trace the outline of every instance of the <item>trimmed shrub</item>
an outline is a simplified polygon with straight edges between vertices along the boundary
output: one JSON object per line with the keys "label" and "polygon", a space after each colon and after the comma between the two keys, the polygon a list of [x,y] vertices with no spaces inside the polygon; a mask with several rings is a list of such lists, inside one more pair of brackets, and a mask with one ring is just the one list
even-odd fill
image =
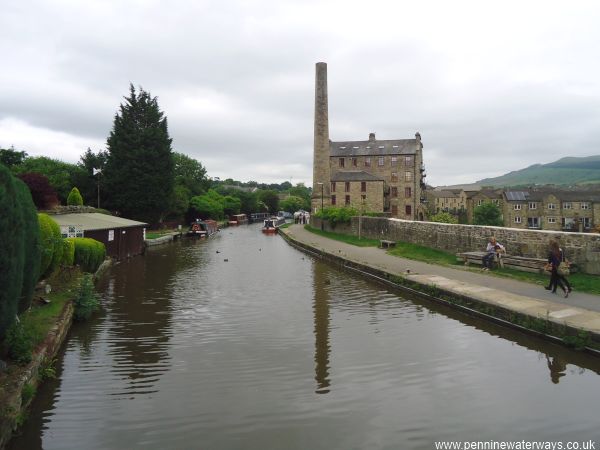
{"label": "trimmed shrub", "polygon": [[97,270],[104,260],[106,255],[105,244],[90,238],[68,238],[74,242],[74,263],[80,266],[83,271],[93,273]]}
{"label": "trimmed shrub", "polygon": [[17,190],[15,178],[5,166],[0,163],[0,340],[4,337],[8,328],[13,324],[18,308],[18,300],[20,296],[23,284],[24,248],[22,240],[23,216],[17,198]]}
{"label": "trimmed shrub", "polygon": [[75,259],[75,245],[71,237],[63,240],[63,265],[68,266],[73,266]]}
{"label": "trimmed shrub", "polygon": [[98,297],[94,291],[94,286],[91,274],[85,274],[81,280],[78,291],[77,296],[74,301],[74,320],[81,321],[88,320],[91,316],[99,307]]}
{"label": "trimmed shrub", "polygon": [[332,227],[339,223],[350,223],[351,217],[360,215],[357,209],[350,207],[337,207],[333,206],[331,207],[327,207],[323,209],[318,211],[315,215],[317,217],[328,221]]}
{"label": "trimmed shrub", "polygon": [[70,205],[77,206],[82,206],[83,204],[83,199],[77,187],[73,187],[69,194],[67,198],[67,205],[72,206]]}
{"label": "trimmed shrub", "polygon": [[38,217],[40,232],[40,242],[41,254],[40,273],[42,277],[47,276],[53,272],[58,267],[62,261],[63,249],[63,239],[60,233],[60,228],[56,222],[46,214],[40,213]]}
{"label": "trimmed shrub", "polygon": [[23,277],[23,281],[20,299],[18,309],[20,313],[30,308],[35,287],[40,275],[40,230],[37,213],[29,189],[22,181],[17,179],[16,181],[17,195],[17,199],[21,209],[23,222],[22,233],[23,237],[22,241],[24,256]]}

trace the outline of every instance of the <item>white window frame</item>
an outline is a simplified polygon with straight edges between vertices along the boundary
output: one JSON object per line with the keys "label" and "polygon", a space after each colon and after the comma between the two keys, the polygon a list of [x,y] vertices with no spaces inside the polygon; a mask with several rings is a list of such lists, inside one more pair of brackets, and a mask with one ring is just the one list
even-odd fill
{"label": "white window frame", "polygon": [[379,156],[378,159],[378,167],[383,167],[385,164],[385,156]]}
{"label": "white window frame", "polygon": [[556,217],[547,217],[547,223],[551,224],[555,224],[557,222]]}
{"label": "white window frame", "polygon": [[548,209],[551,210],[555,210],[556,208],[556,204],[554,203],[548,203],[547,206]]}
{"label": "white window frame", "polygon": [[537,208],[537,202],[529,202],[529,205],[528,206],[530,210],[538,209]]}
{"label": "white window frame", "polygon": [[405,171],[405,181],[412,181],[412,172],[409,171]]}
{"label": "white window frame", "polygon": [[568,210],[573,209],[572,206],[572,202],[563,202],[562,205],[562,209]]}
{"label": "white window frame", "polygon": [[591,209],[590,207],[590,203],[588,202],[581,202],[580,207],[583,210],[587,210]]}
{"label": "white window frame", "polygon": [[521,204],[514,204],[514,210],[521,210],[522,206]]}
{"label": "white window frame", "polygon": [[521,217],[519,216],[515,216],[514,218],[514,222],[520,224],[521,222]]}

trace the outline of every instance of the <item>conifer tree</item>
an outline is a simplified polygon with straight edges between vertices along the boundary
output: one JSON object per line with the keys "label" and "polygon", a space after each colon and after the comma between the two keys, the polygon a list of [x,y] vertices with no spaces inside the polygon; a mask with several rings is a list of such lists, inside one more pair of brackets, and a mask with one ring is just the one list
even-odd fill
{"label": "conifer tree", "polygon": [[123,217],[157,223],[169,209],[172,198],[174,179],[174,167],[171,144],[172,140],[169,136],[166,118],[158,105],[157,98],[140,88],[138,94],[131,83],[129,97],[125,97],[125,103],[120,105],[119,111],[115,116],[113,128],[107,140],[108,154],[104,175],[107,207],[118,211]]}

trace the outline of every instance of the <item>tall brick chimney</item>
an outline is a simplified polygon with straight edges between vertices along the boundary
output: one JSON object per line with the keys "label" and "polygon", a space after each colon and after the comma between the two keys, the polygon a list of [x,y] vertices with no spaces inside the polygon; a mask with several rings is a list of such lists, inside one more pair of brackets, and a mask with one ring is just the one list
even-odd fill
{"label": "tall brick chimney", "polygon": [[312,212],[321,209],[321,203],[325,207],[330,206],[330,168],[329,164],[330,154],[329,128],[328,119],[327,65],[325,62],[318,62],[316,66],[315,99],[314,134],[313,179]]}

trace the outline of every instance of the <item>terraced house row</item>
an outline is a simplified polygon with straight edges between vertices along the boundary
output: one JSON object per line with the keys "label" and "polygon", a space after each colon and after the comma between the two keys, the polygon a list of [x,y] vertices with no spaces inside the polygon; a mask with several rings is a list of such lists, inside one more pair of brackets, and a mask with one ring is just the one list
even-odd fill
{"label": "terraced house row", "polygon": [[591,231],[595,226],[600,224],[600,189],[580,188],[567,189],[549,186],[526,189],[483,189],[476,191],[469,191],[460,189],[434,190],[427,190],[430,207],[429,213],[444,211],[454,214],[466,216],[468,223],[472,223],[474,208],[486,202],[491,202],[499,206],[502,211],[504,226],[516,228],[542,229],[560,231]]}

